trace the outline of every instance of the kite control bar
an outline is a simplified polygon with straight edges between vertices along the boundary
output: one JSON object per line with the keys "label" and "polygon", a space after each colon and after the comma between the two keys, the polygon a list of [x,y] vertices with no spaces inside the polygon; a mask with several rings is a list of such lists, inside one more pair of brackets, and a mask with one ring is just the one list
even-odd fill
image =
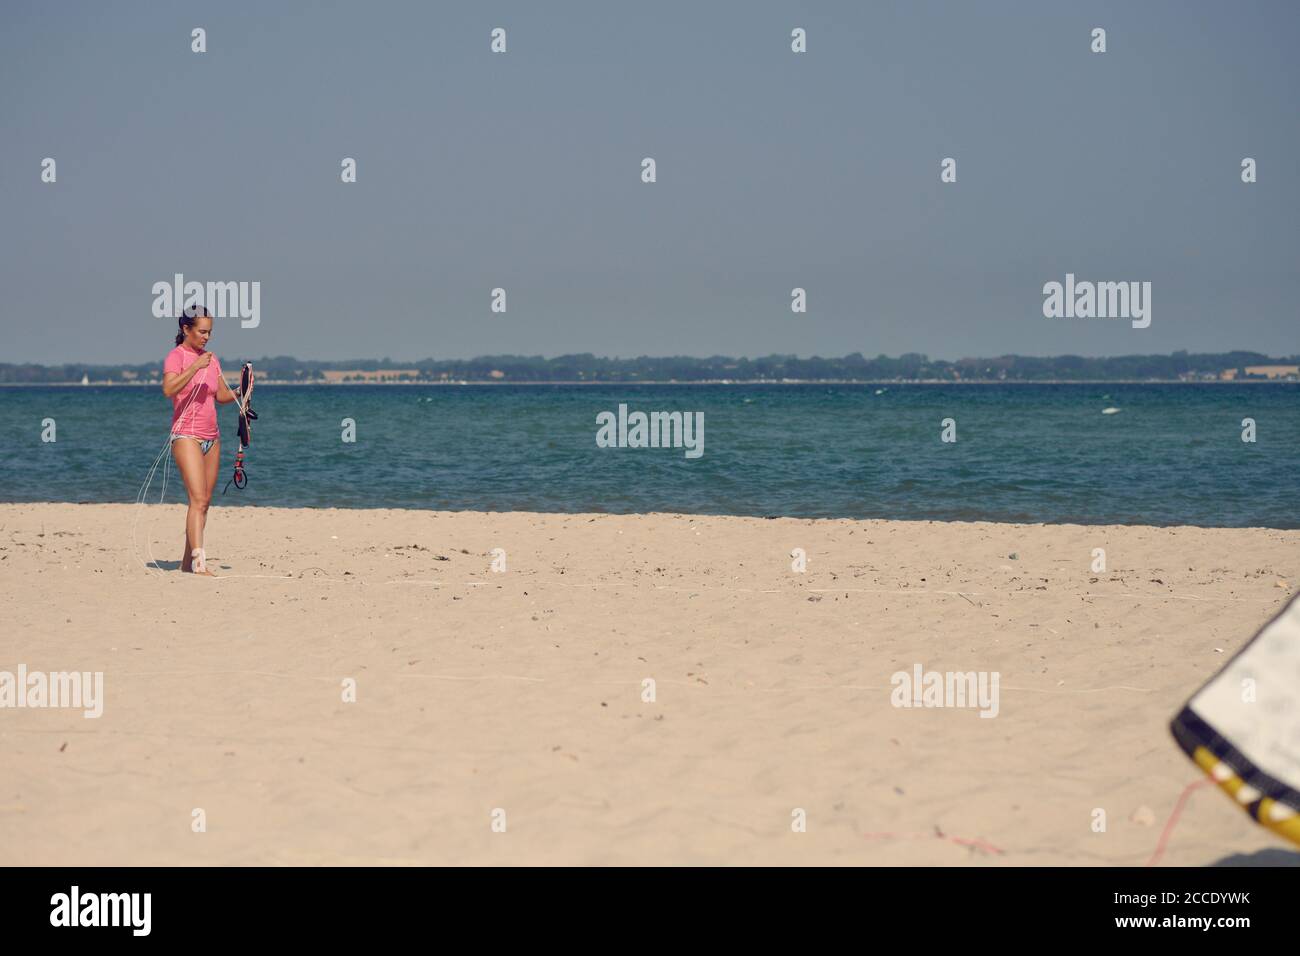
{"label": "kite control bar", "polygon": [[243,448],[242,444],[237,453],[232,477],[223,490],[223,495],[232,482],[237,489],[243,490],[247,483],[247,476],[243,466]]}
{"label": "kite control bar", "polygon": [[252,363],[245,363],[242,370],[237,404],[240,415],[238,430],[240,442],[235,461],[233,475],[223,490],[223,496],[232,484],[241,491],[247,484],[247,475],[243,466],[244,450],[251,442],[251,422],[257,420],[258,416],[251,406],[251,398],[254,380]]}

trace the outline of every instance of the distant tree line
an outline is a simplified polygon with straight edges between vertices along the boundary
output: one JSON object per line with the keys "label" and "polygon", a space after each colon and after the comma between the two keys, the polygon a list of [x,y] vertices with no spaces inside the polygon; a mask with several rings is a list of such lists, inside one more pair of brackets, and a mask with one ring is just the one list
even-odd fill
{"label": "distant tree line", "polygon": [[[1172,380],[1216,377],[1226,370],[1236,370],[1238,379],[1246,378],[1245,367],[1267,365],[1297,365],[1300,356],[1277,358],[1253,352],[1191,354],[1181,350],[1170,355],[1138,355],[1098,358],[1076,356],[965,358],[950,362],[915,353],[868,358],[857,352],[837,358],[772,355],[754,359],[719,356],[610,358],[581,354],[554,357],[501,355],[459,360],[394,361],[390,359],[320,362],[281,356],[252,359],[261,379],[323,383],[326,371],[418,370],[418,381],[529,382],[573,382],[832,381],[995,381]],[[85,379],[128,384],[159,379],[161,362],[132,365],[46,365],[0,363],[0,384],[75,383]],[[223,366],[232,373],[245,359],[223,359]]]}

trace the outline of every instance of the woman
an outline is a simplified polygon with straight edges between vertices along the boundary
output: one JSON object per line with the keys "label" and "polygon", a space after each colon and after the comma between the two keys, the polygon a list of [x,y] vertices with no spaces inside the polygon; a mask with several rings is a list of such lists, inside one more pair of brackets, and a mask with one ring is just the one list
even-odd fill
{"label": "woman", "polygon": [[236,401],[238,396],[227,387],[218,358],[206,348],[212,333],[212,318],[203,306],[191,306],[179,318],[176,346],[165,358],[162,391],[173,403],[171,450],[188,495],[189,504],[186,522],[186,542],[181,564],[181,571],[214,577],[204,565],[203,536],[208,508],[218,476],[220,461],[220,437],[215,405]]}

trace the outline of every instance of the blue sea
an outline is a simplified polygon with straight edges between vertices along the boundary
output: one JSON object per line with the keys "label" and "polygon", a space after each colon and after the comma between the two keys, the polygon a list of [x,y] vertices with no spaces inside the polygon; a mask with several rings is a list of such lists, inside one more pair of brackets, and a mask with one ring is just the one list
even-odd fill
{"label": "blue sea", "polygon": [[[236,449],[236,411],[221,406],[222,474],[214,504],[555,512],[668,512],[774,516],[1300,527],[1300,384],[1196,384],[473,386],[258,386],[253,405],[260,415],[246,459],[249,486],[221,495]],[[0,476],[0,501],[133,502],[168,434],[171,406],[156,387],[61,386],[0,389],[0,428],[8,455]],[[597,414],[630,410],[704,413],[704,454],[692,460],[679,448],[597,448]],[[957,441],[941,442],[942,421],[954,419]],[[42,442],[42,420],[54,419],[57,441]],[[1242,442],[1244,418],[1255,420],[1256,442]],[[355,420],[355,443],[342,442],[344,418]],[[167,500],[184,500],[173,470]],[[150,488],[150,500],[158,500],[161,472]]]}

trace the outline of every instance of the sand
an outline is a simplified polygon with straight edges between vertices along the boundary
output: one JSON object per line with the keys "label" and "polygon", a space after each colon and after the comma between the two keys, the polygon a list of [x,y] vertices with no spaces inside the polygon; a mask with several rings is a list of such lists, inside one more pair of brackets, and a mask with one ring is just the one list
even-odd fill
{"label": "sand", "polygon": [[[76,709],[0,708],[0,864],[763,864],[1142,865],[1152,859],[1181,794],[1201,777],[1172,741],[1166,725],[1183,701],[1280,607],[1300,577],[1300,531],[695,517],[507,514],[213,507],[206,550],[218,581],[176,572],[184,519],[181,505],[0,504],[0,670],[104,672],[103,716],[92,720]],[[1158,863],[1291,862],[1300,858],[1210,787],[1188,793]],[[892,674],[924,670],[999,673],[998,716],[970,707],[893,707]],[[791,549],[807,552],[807,572],[791,571]],[[1106,549],[1107,571],[1093,573],[1093,548]],[[490,570],[496,548],[505,550],[505,572]],[[166,571],[145,567],[151,551]]]}

